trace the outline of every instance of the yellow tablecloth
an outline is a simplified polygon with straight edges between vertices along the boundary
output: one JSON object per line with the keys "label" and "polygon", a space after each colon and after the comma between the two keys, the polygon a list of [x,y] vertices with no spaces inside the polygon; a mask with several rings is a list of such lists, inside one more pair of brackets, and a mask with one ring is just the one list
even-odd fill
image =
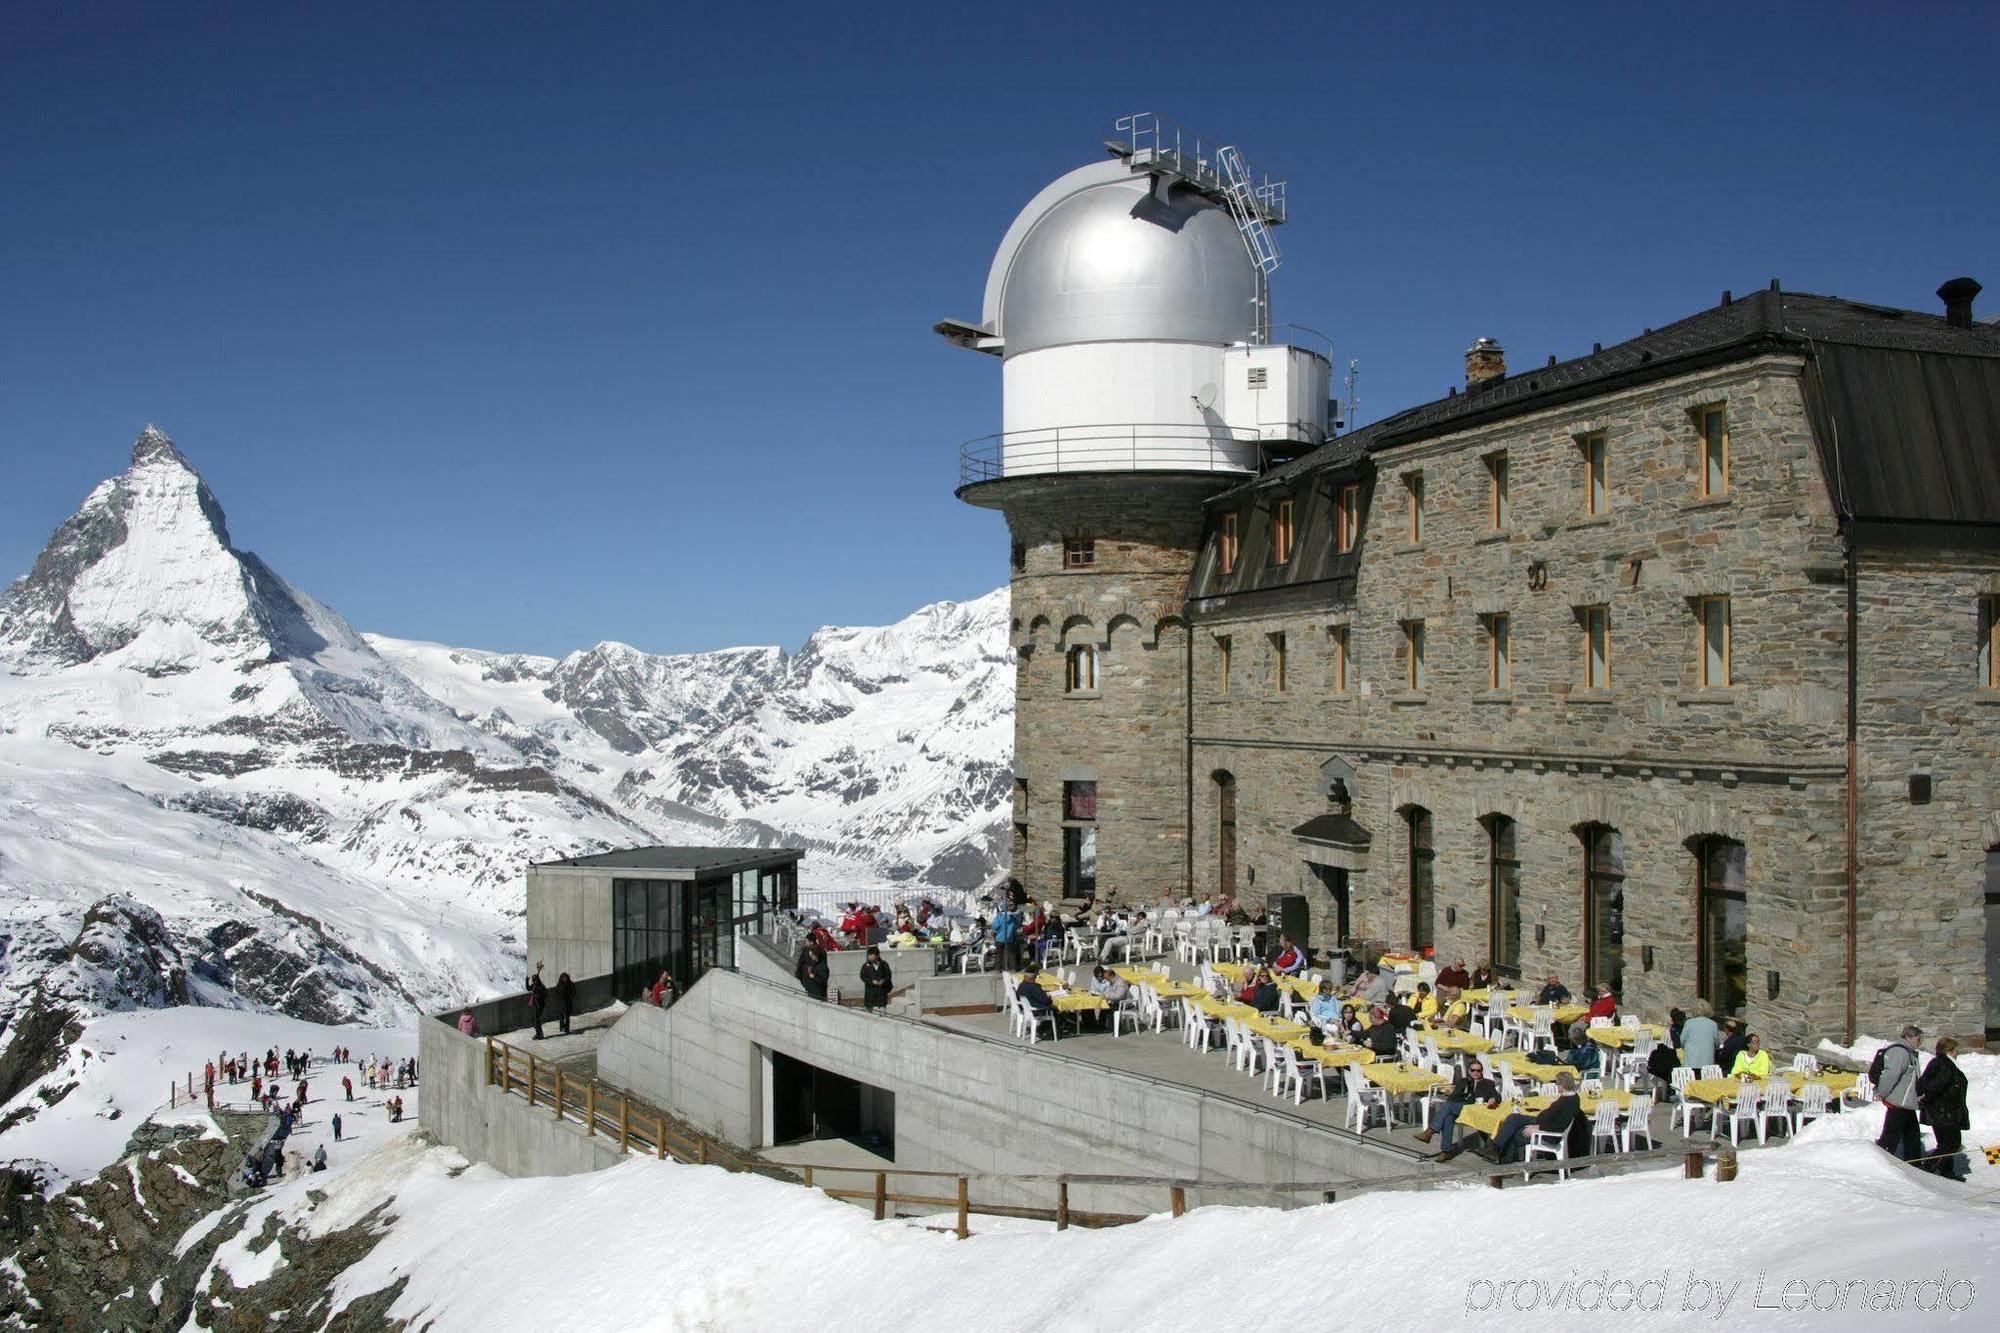
{"label": "yellow tablecloth", "polygon": [[1744,1087],[1761,1087],[1761,1081],[1755,1080],[1746,1081],[1732,1078],[1692,1080],[1684,1086],[1683,1094],[1686,1099],[1715,1105],[1733,1101]]}
{"label": "yellow tablecloth", "polygon": [[1808,1074],[1788,1069],[1782,1073],[1796,1095],[1808,1083],[1824,1083],[1834,1097],[1858,1085],[1859,1075],[1853,1071],[1823,1070],[1816,1074]]}
{"label": "yellow tablecloth", "polygon": [[1477,1131],[1494,1138],[1498,1135],[1501,1122],[1516,1109],[1511,1102],[1502,1102],[1496,1107],[1489,1107],[1482,1103],[1471,1103],[1464,1106],[1459,1113],[1458,1124],[1464,1129]]}
{"label": "yellow tablecloth", "polygon": [[[1462,1127],[1484,1133],[1490,1137],[1497,1136],[1502,1122],[1511,1113],[1535,1115],[1554,1102],[1553,1095],[1539,1094],[1522,1099],[1521,1103],[1503,1102],[1491,1109],[1482,1103],[1470,1104],[1461,1109],[1457,1122]],[[1619,1090],[1607,1089],[1602,1098],[1579,1095],[1580,1114],[1593,1117],[1600,1100],[1609,1100],[1623,1107],[1629,1106],[1630,1094]]]}
{"label": "yellow tablecloth", "polygon": [[1307,1035],[1310,1031],[1307,1025],[1271,1015],[1242,1019],[1247,1030],[1283,1044]]}
{"label": "yellow tablecloth", "polygon": [[[1633,1045],[1638,1035],[1638,1029],[1616,1026],[1588,1028],[1586,1032],[1587,1037],[1601,1045],[1612,1048],[1622,1048]],[[1645,1024],[1644,1028],[1656,1039],[1665,1038],[1665,1029],[1662,1025]]]}
{"label": "yellow tablecloth", "polygon": [[1194,1001],[1196,1007],[1205,1013],[1218,1018],[1226,1017],[1242,1020],[1260,1017],[1258,1011],[1251,1007],[1232,1000],[1224,1000],[1205,994]]}
{"label": "yellow tablecloth", "polygon": [[1351,1046],[1324,1047],[1315,1044],[1308,1039],[1300,1038],[1287,1043],[1298,1055],[1330,1068],[1373,1064],[1374,1053],[1365,1047]]}
{"label": "yellow tablecloth", "polygon": [[1131,965],[1119,965],[1112,968],[1113,973],[1132,983],[1159,984],[1167,979],[1165,975],[1148,967]]}
{"label": "yellow tablecloth", "polygon": [[1066,991],[1051,996],[1052,1005],[1058,1012],[1076,1012],[1101,1010],[1109,1007],[1108,1001],[1102,996],[1087,992]]}
{"label": "yellow tablecloth", "polygon": [[1145,984],[1152,984],[1159,995],[1164,999],[1196,998],[1208,995],[1206,989],[1197,983],[1165,981]]}
{"label": "yellow tablecloth", "polygon": [[1288,991],[1301,1000],[1308,1000],[1318,993],[1318,984],[1302,976],[1293,977],[1278,976],[1273,979],[1281,991]]}
{"label": "yellow tablecloth", "polygon": [[1394,1095],[1419,1094],[1450,1081],[1442,1075],[1400,1064],[1372,1064],[1362,1069],[1362,1076]]}
{"label": "yellow tablecloth", "polygon": [[[1571,1024],[1584,1017],[1588,1012],[1588,1006],[1571,1003],[1553,1007],[1553,1021],[1557,1024]],[[1509,1008],[1508,1014],[1519,1022],[1530,1022],[1534,1019],[1533,1005],[1517,1005]]]}
{"label": "yellow tablecloth", "polygon": [[1580,1076],[1573,1066],[1540,1064],[1529,1060],[1524,1052],[1508,1051],[1493,1055],[1491,1062],[1494,1066],[1511,1069],[1516,1078],[1523,1079],[1553,1081],[1559,1074],[1568,1073],[1573,1079]]}
{"label": "yellow tablecloth", "polygon": [[1406,955],[1383,954],[1378,961],[1378,967],[1401,972],[1415,972],[1420,968],[1421,959]]}
{"label": "yellow tablecloth", "polygon": [[1246,965],[1241,963],[1231,962],[1216,962],[1211,965],[1211,969],[1214,973],[1223,977],[1239,988],[1243,983]]}
{"label": "yellow tablecloth", "polygon": [[1440,1051],[1474,1054],[1483,1054],[1494,1049],[1495,1043],[1490,1039],[1470,1033],[1448,1028],[1422,1029],[1420,1035],[1434,1040]]}

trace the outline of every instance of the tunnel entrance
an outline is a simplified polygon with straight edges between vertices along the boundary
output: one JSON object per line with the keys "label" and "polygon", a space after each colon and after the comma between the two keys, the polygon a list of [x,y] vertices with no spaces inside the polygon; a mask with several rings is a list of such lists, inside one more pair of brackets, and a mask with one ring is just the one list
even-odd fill
{"label": "tunnel entrance", "polygon": [[894,1094],[774,1051],[771,1055],[773,1087],[771,1139],[777,1146],[804,1140],[842,1139],[894,1161]]}

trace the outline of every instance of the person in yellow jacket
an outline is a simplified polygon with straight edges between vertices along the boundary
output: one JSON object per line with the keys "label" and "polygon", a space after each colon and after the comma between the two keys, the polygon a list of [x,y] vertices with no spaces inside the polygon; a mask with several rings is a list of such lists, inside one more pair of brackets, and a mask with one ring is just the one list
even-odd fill
{"label": "person in yellow jacket", "polygon": [[1414,1012],[1416,1020],[1427,1022],[1435,1018],[1438,1012],[1438,1000],[1427,983],[1419,983],[1416,991],[1406,1002]]}
{"label": "person in yellow jacket", "polygon": [[1761,1048],[1761,1038],[1753,1033],[1748,1038],[1744,1047],[1738,1054],[1730,1072],[1731,1077],[1751,1076],[1759,1079],[1768,1078],[1771,1072],[1770,1054]]}

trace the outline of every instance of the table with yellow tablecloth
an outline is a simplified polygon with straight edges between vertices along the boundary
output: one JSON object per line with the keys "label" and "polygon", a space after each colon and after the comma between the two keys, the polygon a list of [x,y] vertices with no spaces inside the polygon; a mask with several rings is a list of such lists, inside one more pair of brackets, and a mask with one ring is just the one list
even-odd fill
{"label": "table with yellow tablecloth", "polygon": [[1110,970],[1130,983],[1156,985],[1168,980],[1167,974],[1142,965],[1116,965]]}
{"label": "table with yellow tablecloth", "polygon": [[1233,986],[1240,988],[1244,983],[1246,964],[1234,962],[1215,962],[1210,965],[1210,970],[1226,979]]}
{"label": "table with yellow tablecloth", "polygon": [[1420,1036],[1433,1040],[1441,1052],[1469,1054],[1484,1054],[1493,1050],[1496,1045],[1491,1039],[1471,1033],[1449,1028],[1418,1028]]}
{"label": "table with yellow tablecloth", "polygon": [[1311,1029],[1305,1024],[1273,1015],[1261,1015],[1241,1020],[1247,1030],[1283,1045],[1310,1034]]}
{"label": "table with yellow tablecloth", "polygon": [[1318,993],[1318,984],[1303,976],[1274,976],[1275,983],[1281,991],[1289,991],[1297,1000],[1309,1000]]}
{"label": "table with yellow tablecloth", "polygon": [[[1553,1006],[1552,1020],[1556,1025],[1565,1025],[1573,1023],[1588,1014],[1588,1006],[1572,1003]],[[1516,1005],[1508,1009],[1509,1016],[1522,1023],[1531,1023],[1534,1019],[1534,1006],[1526,1005]]]}
{"label": "table with yellow tablecloth", "polygon": [[1782,1076],[1790,1085],[1795,1096],[1809,1083],[1821,1083],[1827,1086],[1832,1097],[1836,1097],[1858,1085],[1860,1075],[1852,1071],[1824,1069],[1817,1073],[1809,1074],[1795,1070],[1782,1071]]}
{"label": "table with yellow tablecloth", "polygon": [[1221,999],[1212,995],[1205,994],[1194,999],[1195,1006],[1204,1013],[1216,1018],[1231,1018],[1242,1020],[1259,1016],[1259,1011],[1238,1001]]}
{"label": "table with yellow tablecloth", "polygon": [[1210,995],[1206,988],[1197,983],[1188,982],[1160,981],[1146,984],[1150,984],[1163,1000],[1182,999],[1196,999]]}
{"label": "table with yellow tablecloth", "polygon": [[1384,954],[1378,960],[1378,968],[1402,972],[1416,972],[1420,968],[1422,960],[1410,955]]}
{"label": "table with yellow tablecloth", "polygon": [[1717,1079],[1699,1079],[1690,1081],[1683,1086],[1682,1093],[1684,1099],[1717,1106],[1734,1101],[1744,1088],[1761,1088],[1763,1080],[1752,1079],[1748,1080],[1726,1077]]}
{"label": "table with yellow tablecloth", "polygon": [[[1538,1115],[1556,1100],[1552,1094],[1538,1094],[1523,1099],[1518,1103],[1504,1101],[1492,1108],[1480,1103],[1467,1104],[1460,1112],[1457,1122],[1461,1128],[1480,1132],[1496,1138],[1502,1122],[1510,1114]],[[1579,1094],[1580,1115],[1594,1117],[1599,1101],[1610,1101],[1622,1108],[1629,1107],[1631,1094],[1620,1090],[1607,1089],[1601,1097]]]}
{"label": "table with yellow tablecloth", "polygon": [[1104,996],[1084,991],[1064,991],[1050,996],[1055,1011],[1067,1013],[1086,1012],[1102,1010],[1109,1008],[1109,1003]]}
{"label": "table with yellow tablecloth", "polygon": [[1328,1047],[1317,1045],[1307,1038],[1298,1038],[1286,1044],[1303,1058],[1316,1062],[1325,1067],[1332,1068],[1368,1065],[1375,1061],[1374,1053],[1366,1047],[1343,1045]]}
{"label": "table with yellow tablecloth", "polygon": [[1362,1076],[1394,1096],[1405,1096],[1421,1094],[1450,1081],[1444,1075],[1399,1063],[1370,1064],[1361,1070]]}
{"label": "table with yellow tablecloth", "polygon": [[1665,1037],[1666,1031],[1664,1026],[1650,1023],[1642,1025],[1642,1029],[1614,1026],[1587,1028],[1586,1035],[1589,1039],[1605,1047],[1617,1049],[1633,1046],[1641,1029],[1647,1031],[1657,1040]]}
{"label": "table with yellow tablecloth", "polygon": [[1511,1070],[1516,1078],[1540,1081],[1552,1081],[1560,1074],[1567,1073],[1573,1078],[1581,1077],[1576,1069],[1568,1064],[1555,1065],[1539,1063],[1529,1060],[1525,1051],[1505,1051],[1493,1055],[1490,1062],[1495,1068],[1505,1068]]}

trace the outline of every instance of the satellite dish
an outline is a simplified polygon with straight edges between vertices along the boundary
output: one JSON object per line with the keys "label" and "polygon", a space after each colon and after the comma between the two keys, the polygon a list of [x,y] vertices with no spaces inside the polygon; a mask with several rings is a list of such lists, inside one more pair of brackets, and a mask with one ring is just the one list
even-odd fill
{"label": "satellite dish", "polygon": [[1201,385],[1198,391],[1191,396],[1198,410],[1207,411],[1214,405],[1217,397],[1217,387],[1213,382]]}

